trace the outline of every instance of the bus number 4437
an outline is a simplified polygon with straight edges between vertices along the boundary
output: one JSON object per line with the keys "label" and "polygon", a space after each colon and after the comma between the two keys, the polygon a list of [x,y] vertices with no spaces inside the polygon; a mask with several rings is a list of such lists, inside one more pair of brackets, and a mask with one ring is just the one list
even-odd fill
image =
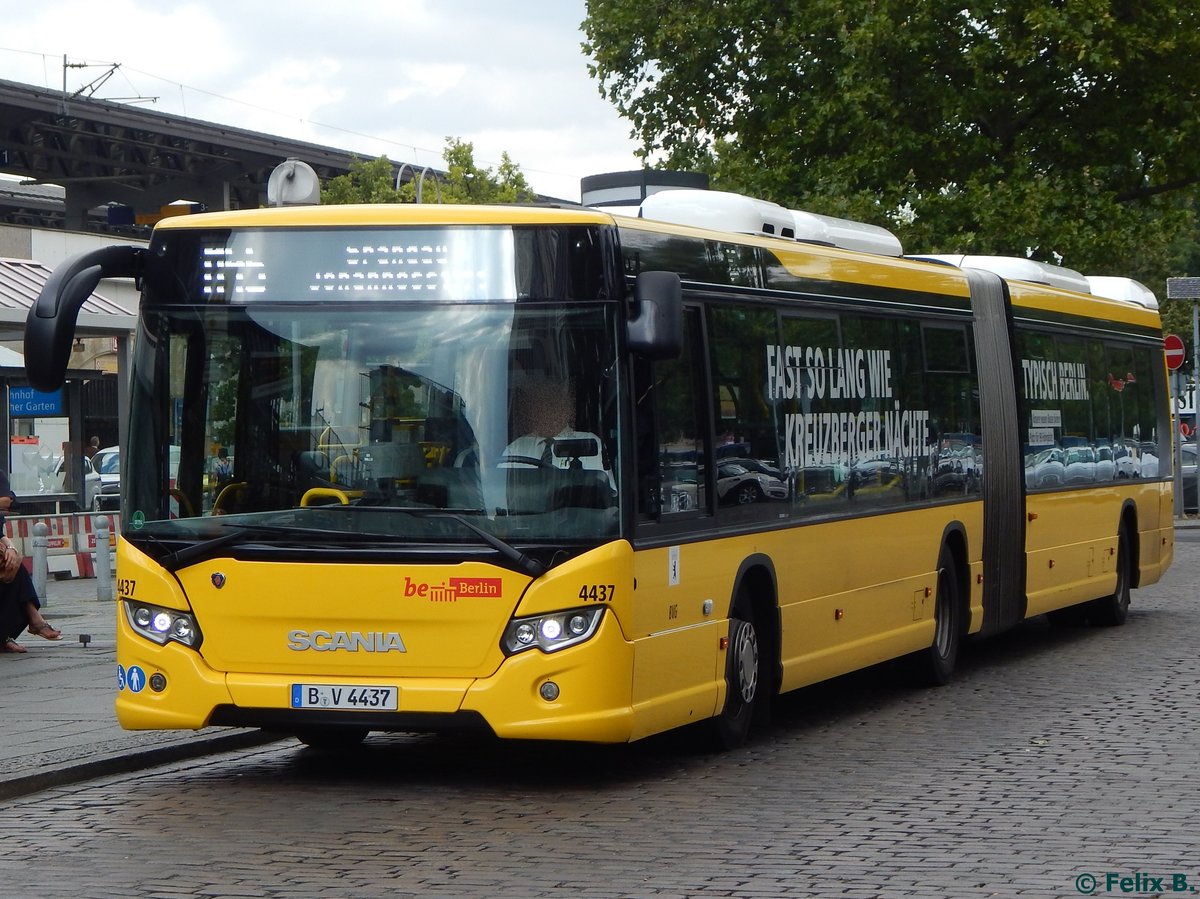
{"label": "bus number 4437", "polygon": [[582,586],[579,593],[579,598],[584,601],[599,602],[612,602],[615,597],[615,585],[609,584],[594,584]]}

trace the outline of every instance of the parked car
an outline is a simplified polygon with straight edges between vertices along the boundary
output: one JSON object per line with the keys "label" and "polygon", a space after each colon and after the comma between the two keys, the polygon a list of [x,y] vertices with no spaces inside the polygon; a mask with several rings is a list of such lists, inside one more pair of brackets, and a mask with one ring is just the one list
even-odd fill
{"label": "parked car", "polygon": [[[80,457],[82,464],[84,482],[83,489],[83,501],[80,508],[85,509],[93,508],[93,504],[101,486],[101,479],[86,456]],[[66,460],[63,456],[58,462],[55,470],[54,489],[59,492],[67,492]]]}
{"label": "parked car", "polygon": [[118,510],[120,505],[120,458],[119,447],[114,446],[98,450],[92,458],[91,462],[100,479],[100,487],[93,500],[91,507],[94,511],[103,511]]}

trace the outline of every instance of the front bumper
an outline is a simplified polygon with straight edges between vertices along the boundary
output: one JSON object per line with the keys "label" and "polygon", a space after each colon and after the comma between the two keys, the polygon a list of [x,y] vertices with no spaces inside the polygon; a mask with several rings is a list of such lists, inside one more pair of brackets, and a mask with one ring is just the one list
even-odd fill
{"label": "front bumper", "polygon": [[[344,725],[383,731],[432,731],[483,726],[502,738],[626,742],[633,732],[632,687],[633,652],[613,614],[606,614],[593,637],[585,643],[548,654],[534,648],[506,658],[492,676],[480,678],[405,678],[397,672],[395,677],[318,677],[311,675],[222,673],[208,666],[200,653],[174,643],[158,646],[136,635],[120,615],[118,661],[123,674],[115,705],[118,720],[125,729],[196,729],[211,725],[249,726],[284,731]],[[306,711],[290,709],[291,686],[296,682],[365,686],[394,683],[400,690],[398,712]],[[554,701],[542,698],[542,687],[550,680],[558,687]]]}

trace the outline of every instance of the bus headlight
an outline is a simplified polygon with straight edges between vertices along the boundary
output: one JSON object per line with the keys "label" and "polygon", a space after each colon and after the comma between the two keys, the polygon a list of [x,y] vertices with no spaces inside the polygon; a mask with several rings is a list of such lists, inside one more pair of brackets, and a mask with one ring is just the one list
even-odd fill
{"label": "bus headlight", "polygon": [[545,652],[553,652],[585,641],[595,634],[605,608],[598,606],[511,620],[504,633],[501,643],[502,649],[509,655],[531,648],[536,647]]}
{"label": "bus headlight", "polygon": [[123,604],[127,621],[134,631],[152,641],[161,645],[174,641],[194,649],[198,648],[202,638],[194,617],[189,613],[141,602],[125,600]]}

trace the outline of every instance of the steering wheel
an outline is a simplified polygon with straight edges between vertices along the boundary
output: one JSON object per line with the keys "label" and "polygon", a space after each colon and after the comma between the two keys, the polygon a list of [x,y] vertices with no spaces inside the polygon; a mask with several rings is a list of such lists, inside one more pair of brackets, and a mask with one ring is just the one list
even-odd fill
{"label": "steering wheel", "polygon": [[501,457],[499,465],[512,464],[522,465],[534,468],[551,468],[553,467],[550,461],[536,457],[520,455],[506,455]]}

